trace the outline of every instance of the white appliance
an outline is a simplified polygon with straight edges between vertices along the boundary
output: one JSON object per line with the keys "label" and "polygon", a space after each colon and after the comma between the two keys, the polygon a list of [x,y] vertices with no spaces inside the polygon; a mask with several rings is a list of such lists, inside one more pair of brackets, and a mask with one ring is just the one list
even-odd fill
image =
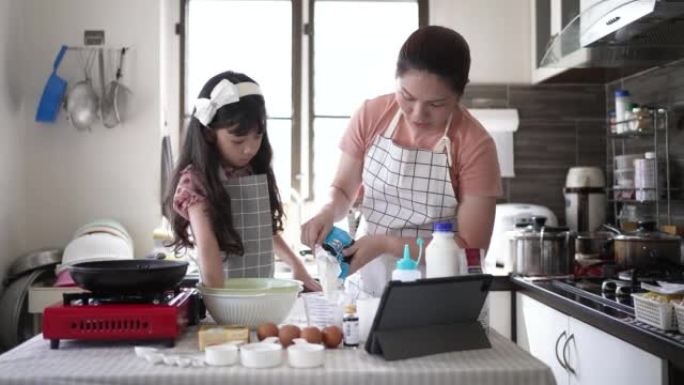
{"label": "white appliance", "polygon": [[505,274],[510,273],[513,267],[509,244],[509,232],[515,229],[516,222],[530,222],[531,218],[535,216],[542,216],[547,218],[546,226],[558,226],[556,215],[546,207],[532,204],[516,203],[496,204],[496,212],[492,235],[485,259],[485,268],[488,273]]}
{"label": "white appliance", "polygon": [[570,230],[575,231],[593,231],[605,223],[606,215],[606,203],[605,180],[604,174],[601,168],[595,167],[574,167],[569,169],[566,179],[566,185],[563,190],[565,198],[565,205],[566,223]]}

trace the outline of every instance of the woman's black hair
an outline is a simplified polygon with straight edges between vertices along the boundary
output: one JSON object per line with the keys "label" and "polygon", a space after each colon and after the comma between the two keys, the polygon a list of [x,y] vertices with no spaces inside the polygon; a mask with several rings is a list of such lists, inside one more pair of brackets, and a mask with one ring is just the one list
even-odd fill
{"label": "woman's black hair", "polygon": [[[230,199],[219,178],[219,172],[221,165],[221,155],[216,143],[215,131],[236,125],[230,132],[238,136],[243,136],[253,132],[263,135],[260,147],[249,163],[254,174],[266,174],[268,185],[270,205],[272,214],[274,234],[283,229],[283,209],[271,164],[273,155],[266,128],[266,112],[264,98],[260,95],[249,95],[240,97],[239,102],[228,104],[219,108],[211,122],[206,126],[193,116],[188,125],[184,143],[173,176],[168,187],[163,205],[163,212],[168,218],[174,234],[174,240],[171,244],[176,250],[194,245],[189,236],[188,227],[190,222],[173,209],[174,194],[182,173],[188,166],[192,166],[194,180],[199,183],[205,192],[209,209],[207,213],[210,219],[220,249],[228,254],[244,255],[244,248],[240,236],[234,228]],[[228,71],[219,74],[208,80],[200,92],[198,98],[210,98],[211,91],[221,80],[226,79],[235,84],[242,82],[256,82],[244,74]]]}
{"label": "woman's black hair", "polygon": [[446,80],[449,85],[458,95],[462,95],[468,80],[471,59],[469,47],[462,35],[451,29],[439,26],[426,26],[414,31],[404,43],[400,50],[397,61],[396,76],[399,77],[409,70],[417,70],[426,71],[437,75]]}

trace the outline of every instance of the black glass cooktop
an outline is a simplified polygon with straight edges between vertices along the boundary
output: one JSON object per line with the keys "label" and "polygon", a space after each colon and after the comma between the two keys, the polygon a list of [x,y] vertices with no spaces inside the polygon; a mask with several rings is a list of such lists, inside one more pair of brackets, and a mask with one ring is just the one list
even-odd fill
{"label": "black glass cooktop", "polygon": [[[592,309],[618,321],[628,324],[684,347],[684,335],[673,331],[664,331],[639,321],[635,317],[633,300],[630,293],[646,292],[638,286],[634,286],[630,281],[590,277],[588,278],[556,278],[540,280],[535,280],[530,283],[556,295],[563,297],[583,306]],[[617,287],[625,290],[617,290],[619,294],[615,293]]]}
{"label": "black glass cooktop", "polygon": [[[603,278],[570,278],[568,279],[555,279],[540,281],[535,281],[534,284],[556,294],[564,297],[617,319],[625,321],[634,318],[634,311],[632,297],[628,295],[617,295],[613,293],[602,292]],[[631,292],[638,292],[640,289],[635,289]]]}

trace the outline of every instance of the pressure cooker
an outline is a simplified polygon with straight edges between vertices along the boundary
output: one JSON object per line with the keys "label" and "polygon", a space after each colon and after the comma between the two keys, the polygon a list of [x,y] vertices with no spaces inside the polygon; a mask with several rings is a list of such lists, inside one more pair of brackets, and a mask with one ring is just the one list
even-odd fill
{"label": "pressure cooker", "polygon": [[522,275],[533,276],[566,275],[572,272],[575,251],[575,234],[566,228],[545,226],[546,217],[533,217],[530,224],[513,231],[509,234],[510,250],[513,263],[513,273]]}

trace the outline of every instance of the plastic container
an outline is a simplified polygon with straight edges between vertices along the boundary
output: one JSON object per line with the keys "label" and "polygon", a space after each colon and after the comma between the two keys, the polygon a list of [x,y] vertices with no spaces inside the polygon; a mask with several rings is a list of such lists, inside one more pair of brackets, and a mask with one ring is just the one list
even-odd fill
{"label": "plastic container", "polygon": [[392,273],[392,280],[396,280],[406,282],[414,281],[422,278],[421,272],[418,268],[418,264],[420,261],[420,256],[422,253],[422,239],[419,238],[418,243],[420,250],[419,258],[415,261],[412,260],[410,254],[410,248],[408,244],[404,244],[403,258],[397,261],[395,270]]}
{"label": "plastic container", "polygon": [[239,351],[241,364],[246,367],[259,369],[264,368],[269,368],[281,365],[283,357],[283,348],[277,341],[277,337],[267,337],[266,339],[260,342],[247,344],[241,347]]}
{"label": "plastic container", "polygon": [[634,168],[630,168],[626,169],[619,169],[615,170],[615,177],[617,186],[622,187],[634,187],[634,176],[635,172]]}
{"label": "plastic container", "polygon": [[684,334],[684,303],[674,303],[673,306],[675,311],[678,327],[679,333]]}
{"label": "plastic container", "polygon": [[677,320],[673,305],[668,302],[658,302],[644,297],[640,294],[631,294],[634,301],[635,316],[637,320],[666,331],[677,330]]}
{"label": "plastic container", "polygon": [[426,269],[426,278],[447,277],[466,274],[467,270],[465,251],[458,246],[454,238],[453,228],[451,222],[436,222],[433,226],[433,236],[431,242],[425,249]]}
{"label": "plastic container", "polygon": [[295,338],[292,345],[287,348],[288,364],[294,368],[313,368],[323,366],[325,361],[325,347],[321,344],[308,343],[305,339],[299,338]]}
{"label": "plastic container", "polygon": [[615,107],[617,127],[616,128],[617,133],[620,134],[624,133],[628,131],[628,125],[626,121],[628,117],[627,113],[631,103],[631,99],[630,94],[628,90],[615,90]]}
{"label": "plastic container", "polygon": [[615,110],[610,110],[608,113],[608,122],[610,129],[610,133],[613,134],[617,134],[616,117]]}
{"label": "plastic container", "polygon": [[643,158],[643,155],[638,153],[639,154],[634,154],[616,155],[614,158],[614,165],[616,170],[634,169],[634,160]]}

